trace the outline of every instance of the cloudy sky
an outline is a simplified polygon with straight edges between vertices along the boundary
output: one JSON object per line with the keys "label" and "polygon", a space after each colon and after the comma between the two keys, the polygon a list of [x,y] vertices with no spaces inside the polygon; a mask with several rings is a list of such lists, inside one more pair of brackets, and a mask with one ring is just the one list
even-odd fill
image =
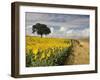
{"label": "cloudy sky", "polygon": [[32,34],[32,25],[35,25],[37,23],[45,24],[51,29],[51,33],[48,35],[46,36],[49,37],[55,37],[64,38],[62,37],[69,38],[83,38],[87,37],[85,38],[89,37],[89,15],[84,15],[68,14],[63,14],[47,13],[38,13],[30,12],[26,12],[25,17],[25,21],[26,35],[38,36],[36,35],[38,34]]}

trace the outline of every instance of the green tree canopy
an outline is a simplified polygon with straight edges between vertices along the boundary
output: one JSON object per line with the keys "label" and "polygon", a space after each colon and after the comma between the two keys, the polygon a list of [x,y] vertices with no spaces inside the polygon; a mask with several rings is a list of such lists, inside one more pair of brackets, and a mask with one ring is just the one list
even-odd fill
{"label": "green tree canopy", "polygon": [[48,25],[37,23],[36,24],[32,26],[32,33],[37,32],[38,35],[41,35],[41,37],[44,35],[49,35],[47,34],[51,33],[50,27],[49,29],[47,26]]}

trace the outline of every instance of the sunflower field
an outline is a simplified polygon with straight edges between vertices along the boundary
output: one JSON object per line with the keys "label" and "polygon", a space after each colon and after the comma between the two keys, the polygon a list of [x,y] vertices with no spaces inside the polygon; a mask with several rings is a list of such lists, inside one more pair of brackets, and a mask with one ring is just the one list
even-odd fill
{"label": "sunflower field", "polygon": [[55,66],[64,65],[66,59],[70,53],[72,45],[71,41],[70,39],[56,38],[43,38],[32,36],[26,36],[26,67],[35,67],[39,66],[37,67],[42,66]]}

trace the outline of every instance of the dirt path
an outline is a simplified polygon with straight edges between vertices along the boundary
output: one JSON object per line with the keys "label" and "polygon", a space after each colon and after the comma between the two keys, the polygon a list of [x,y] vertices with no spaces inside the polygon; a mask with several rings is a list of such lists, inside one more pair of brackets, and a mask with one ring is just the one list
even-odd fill
{"label": "dirt path", "polygon": [[89,64],[89,42],[88,41],[80,40],[79,43],[75,43],[72,50],[72,54],[70,55],[65,63],[66,64],[70,64],[68,65],[75,64]]}

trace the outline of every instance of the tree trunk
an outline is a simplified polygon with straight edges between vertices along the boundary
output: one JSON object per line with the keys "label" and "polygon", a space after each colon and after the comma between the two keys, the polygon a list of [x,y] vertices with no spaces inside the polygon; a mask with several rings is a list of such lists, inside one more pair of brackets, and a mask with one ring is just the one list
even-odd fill
{"label": "tree trunk", "polygon": [[43,37],[42,33],[41,35],[41,39]]}

